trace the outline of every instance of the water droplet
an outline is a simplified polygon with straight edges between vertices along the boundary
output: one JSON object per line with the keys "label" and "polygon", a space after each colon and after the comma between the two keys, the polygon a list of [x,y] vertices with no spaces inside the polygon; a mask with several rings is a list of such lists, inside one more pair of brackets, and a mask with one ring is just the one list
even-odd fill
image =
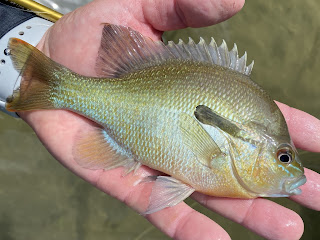
{"label": "water droplet", "polygon": [[11,49],[7,48],[4,50],[4,54],[7,56],[11,55],[10,54],[10,50]]}
{"label": "water droplet", "polygon": [[19,35],[24,35],[24,33],[25,32],[21,31],[20,30]]}
{"label": "water droplet", "polygon": [[27,29],[31,29],[31,26],[26,26]]}
{"label": "water droplet", "polygon": [[6,61],[4,59],[0,59],[2,60],[0,61],[2,65],[4,65]]}

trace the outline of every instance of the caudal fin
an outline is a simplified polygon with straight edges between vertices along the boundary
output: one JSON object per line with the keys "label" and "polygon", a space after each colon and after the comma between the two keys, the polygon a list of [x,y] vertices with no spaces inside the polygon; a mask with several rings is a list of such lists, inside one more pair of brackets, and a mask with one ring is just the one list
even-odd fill
{"label": "caudal fin", "polygon": [[9,111],[24,111],[40,109],[50,109],[54,108],[53,102],[51,97],[53,92],[54,86],[59,83],[59,79],[56,74],[66,69],[64,67],[56,63],[46,56],[33,46],[17,38],[11,38],[8,43],[8,47],[10,50],[10,55],[16,70],[20,71],[21,81],[20,88],[14,91],[12,96],[7,99],[6,108]]}

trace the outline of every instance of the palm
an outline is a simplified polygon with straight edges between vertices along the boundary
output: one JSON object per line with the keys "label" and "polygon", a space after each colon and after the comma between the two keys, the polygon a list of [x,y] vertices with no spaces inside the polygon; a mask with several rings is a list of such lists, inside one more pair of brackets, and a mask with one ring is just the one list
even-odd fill
{"label": "palm", "polygon": [[[226,6],[219,5],[220,1],[216,0],[209,4],[206,0],[200,1],[185,0],[176,1],[174,6],[173,1],[125,1],[99,0],[66,16],[53,26],[37,47],[54,60],[83,75],[91,76],[95,75],[94,67],[100,40],[103,23],[110,23],[126,25],[154,39],[159,39],[162,31],[191,26],[205,26],[221,21],[230,16],[240,9],[242,1],[238,1],[237,5],[233,5],[227,1]],[[146,167],[141,167],[136,175],[129,175],[123,178],[121,168],[108,171],[83,169],[75,161],[72,152],[76,134],[81,129],[89,129],[93,127],[94,123],[68,111],[59,110],[37,111],[20,114],[30,124],[47,148],[62,164],[81,177],[103,191],[121,200],[139,212],[146,210],[151,189],[151,184],[136,184],[139,180],[148,175],[153,175],[157,172]],[[192,196],[207,207],[231,219],[268,238],[295,239],[301,236],[303,229],[303,224],[301,219],[297,214],[286,208],[264,199],[246,200],[215,198],[196,193]],[[150,221],[168,235],[177,239],[198,239],[229,238],[226,232],[210,219],[192,209],[184,203],[178,205],[147,216]],[[320,124],[317,120],[302,112],[280,105],[287,117],[294,111],[295,119],[290,118],[289,125],[295,144],[302,148],[308,146],[308,150],[320,151],[320,146],[316,140],[316,132],[320,132]],[[320,182],[320,176],[309,170],[305,172],[309,181],[303,188],[303,195],[292,198],[296,201],[302,202],[306,205],[319,210],[320,206],[320,189],[315,184]],[[309,194],[312,190],[313,199],[308,199]],[[302,125],[298,123],[299,119],[303,119]],[[299,131],[295,130],[294,126],[299,126]],[[216,6],[220,6],[220,11],[216,10]],[[202,8],[207,11],[197,11]],[[311,134],[300,135],[306,132]],[[270,217],[265,218],[266,214]]]}

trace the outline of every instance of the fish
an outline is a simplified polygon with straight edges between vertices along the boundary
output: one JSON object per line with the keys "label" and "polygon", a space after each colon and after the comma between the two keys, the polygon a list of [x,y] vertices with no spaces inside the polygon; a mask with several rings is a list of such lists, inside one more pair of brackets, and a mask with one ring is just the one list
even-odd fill
{"label": "fish", "polygon": [[8,45],[12,61],[16,70],[20,72],[21,84],[6,101],[7,111],[29,111],[41,109],[65,109],[83,116],[95,122],[99,125],[90,132],[79,133],[73,152],[77,163],[84,168],[108,170],[119,167],[124,167],[124,175],[134,173],[143,165],[162,172],[159,176],[148,176],[143,182],[154,182],[150,197],[149,205],[143,214],[150,214],[182,202],[195,191],[212,196],[235,198],[286,197],[302,193],[300,186],[306,183],[303,167],[289,133],[286,122],[280,110],[270,96],[256,83],[249,78],[254,64],[247,65],[247,53],[239,58],[236,44],[230,52],[224,40],[219,47],[212,37],[208,45],[202,37],[197,44],[190,38],[187,44],[181,40],[177,43],[170,41],[166,44],[160,41],[155,41],[126,26],[108,24],[103,27],[100,47],[97,54],[96,69],[97,77],[82,76],[55,62],[29,44],[17,38],[10,38]]}

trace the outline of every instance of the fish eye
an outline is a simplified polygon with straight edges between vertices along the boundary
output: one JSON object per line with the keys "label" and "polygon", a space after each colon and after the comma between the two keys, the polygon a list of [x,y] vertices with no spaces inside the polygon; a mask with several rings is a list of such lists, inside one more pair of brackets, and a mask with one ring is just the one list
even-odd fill
{"label": "fish eye", "polygon": [[283,153],[279,155],[278,158],[281,162],[289,164],[287,163],[290,163],[292,161],[292,157],[291,154]]}
{"label": "fish eye", "polygon": [[277,158],[278,158],[280,162],[287,164],[291,163],[293,159],[293,155],[291,150],[287,148],[282,148],[284,149],[279,149],[277,153]]}

